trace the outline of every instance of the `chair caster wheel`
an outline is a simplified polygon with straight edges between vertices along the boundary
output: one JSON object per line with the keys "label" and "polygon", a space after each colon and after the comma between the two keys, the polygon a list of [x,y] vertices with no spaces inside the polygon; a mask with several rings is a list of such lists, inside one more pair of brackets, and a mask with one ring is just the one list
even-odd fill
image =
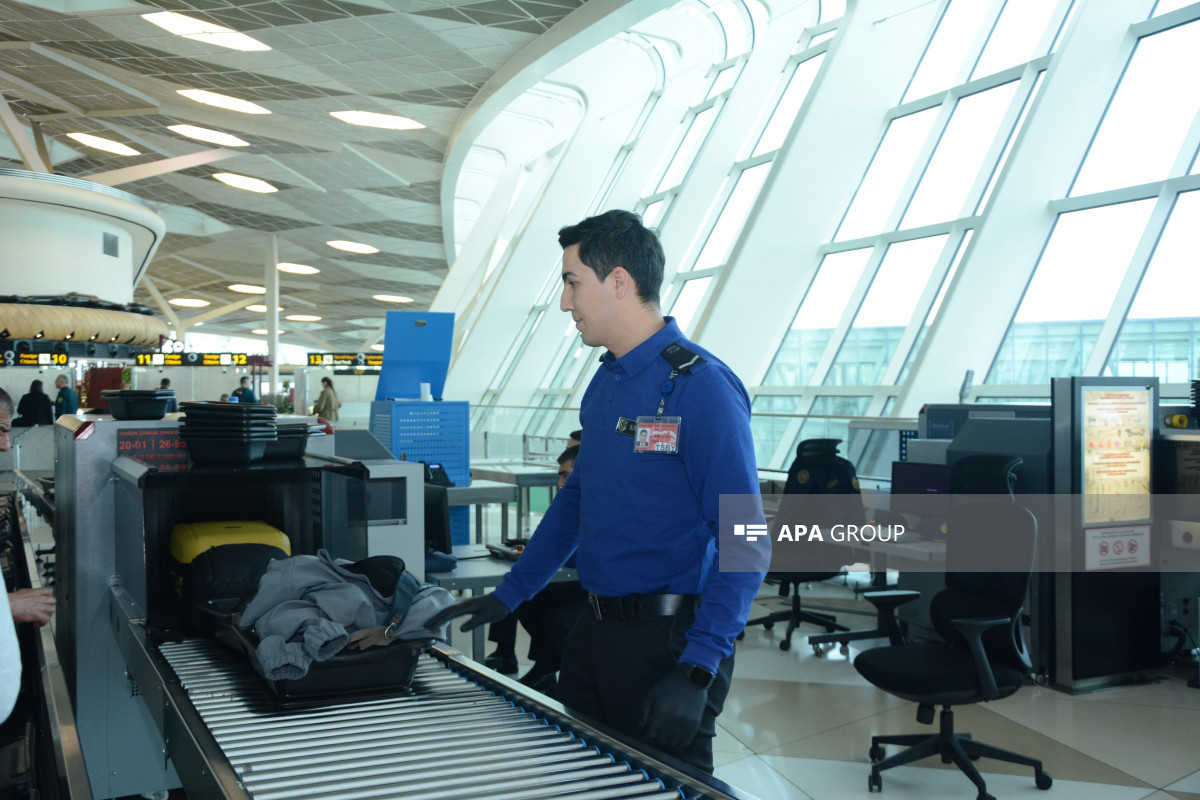
{"label": "chair caster wheel", "polygon": [[827,651],[823,649],[820,644],[814,644],[812,646],[815,656],[819,657],[823,657]]}
{"label": "chair caster wheel", "polygon": [[789,651],[791,647],[791,640],[786,639],[779,642],[779,649],[782,651]]}
{"label": "chair caster wheel", "polygon": [[994,796],[989,794],[985,792],[981,792],[981,793],[977,795],[977,800],[997,800]]}
{"label": "chair caster wheel", "polygon": [[765,622],[762,627],[766,630],[772,630],[774,626],[774,622]]}
{"label": "chair caster wheel", "polygon": [[1048,790],[1052,785],[1053,781],[1052,776],[1048,773],[1040,770],[1035,773],[1035,782],[1038,789],[1043,790]]}
{"label": "chair caster wheel", "polygon": [[832,633],[836,631],[837,629],[835,626],[831,625],[826,625],[825,629],[827,634],[828,633]]}
{"label": "chair caster wheel", "polygon": [[848,656],[850,651],[849,645],[844,643],[839,646],[839,654],[843,656]]}
{"label": "chair caster wheel", "polygon": [[738,634],[736,638],[739,642],[745,638],[745,632],[744,630]]}
{"label": "chair caster wheel", "polygon": [[878,792],[882,792],[882,780],[881,775],[877,772],[872,772],[868,778],[868,787],[869,793]]}
{"label": "chair caster wheel", "polygon": [[869,751],[869,760],[873,763],[879,762],[885,759],[886,755],[886,749],[884,746],[873,743]]}

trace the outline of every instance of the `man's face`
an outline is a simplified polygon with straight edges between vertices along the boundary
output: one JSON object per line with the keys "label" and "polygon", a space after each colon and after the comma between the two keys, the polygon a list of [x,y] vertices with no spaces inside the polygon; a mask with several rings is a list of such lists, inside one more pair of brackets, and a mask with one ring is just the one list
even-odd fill
{"label": "man's face", "polygon": [[0,405],[0,452],[5,452],[10,449],[9,434],[11,427],[11,422],[12,410],[4,405]]}
{"label": "man's face", "polygon": [[67,384],[66,380],[60,375],[55,382],[55,386],[59,389],[65,388]]}
{"label": "man's face", "polygon": [[567,479],[573,470],[574,464],[574,460],[568,460],[559,464],[558,473],[558,487],[559,489],[563,488]]}
{"label": "man's face", "polygon": [[579,244],[574,244],[564,249],[562,273],[563,289],[559,309],[571,313],[584,343],[589,346],[606,346],[614,326],[613,322],[615,298],[611,290],[612,271],[603,283],[598,279],[595,272],[579,259]]}

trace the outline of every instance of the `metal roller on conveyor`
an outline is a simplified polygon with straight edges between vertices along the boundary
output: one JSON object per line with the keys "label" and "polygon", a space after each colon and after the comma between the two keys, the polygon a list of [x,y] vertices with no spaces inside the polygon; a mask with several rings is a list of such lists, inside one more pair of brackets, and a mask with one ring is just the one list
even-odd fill
{"label": "metal roller on conveyor", "polygon": [[[667,800],[747,800],[747,795],[688,768],[668,764],[604,734],[541,696],[524,695],[517,684],[476,668],[452,649],[435,647],[421,657],[411,688],[400,695],[283,707],[243,657],[211,639],[159,644],[158,649],[216,747],[199,746],[208,758],[213,775],[230,768],[241,796],[259,800],[366,800],[403,797],[407,800],[520,800],[538,798]],[[224,784],[224,797],[232,796],[228,779]]]}

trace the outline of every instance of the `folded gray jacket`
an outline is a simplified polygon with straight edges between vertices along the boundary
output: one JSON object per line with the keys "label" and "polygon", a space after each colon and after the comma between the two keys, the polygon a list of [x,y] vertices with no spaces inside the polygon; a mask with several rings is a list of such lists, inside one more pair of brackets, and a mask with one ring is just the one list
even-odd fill
{"label": "folded gray jacket", "polygon": [[313,661],[329,659],[345,646],[348,632],[385,623],[391,614],[391,598],[384,598],[372,587],[367,577],[344,569],[326,551],[322,550],[315,556],[303,555],[271,562],[259,585],[259,590],[242,615],[240,626],[244,629],[253,628],[260,640],[257,655],[267,677],[273,680],[303,678]]}

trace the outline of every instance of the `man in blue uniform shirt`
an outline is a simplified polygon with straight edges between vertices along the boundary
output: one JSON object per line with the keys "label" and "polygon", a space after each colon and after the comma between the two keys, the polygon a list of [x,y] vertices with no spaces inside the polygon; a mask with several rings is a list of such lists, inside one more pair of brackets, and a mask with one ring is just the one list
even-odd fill
{"label": "man in blue uniform shirt", "polygon": [[[607,350],[582,400],[580,419],[589,441],[518,562],[494,593],[467,599],[442,612],[430,623],[433,627],[457,616],[469,615],[463,631],[498,620],[539,591],[573,552],[590,605],[566,640],[557,697],[566,706],[711,772],[713,735],[732,677],[734,646],[764,572],[722,572],[717,568],[719,496],[759,494],[750,424],[750,403],[742,382],[721,362],[685,338],[672,318],[664,318],[658,301],[665,260],[659,239],[631,212],[613,210],[559,230],[563,253],[561,310],[570,312],[585,344]],[[751,562],[765,569],[771,543],[764,538],[736,545],[755,549]]]}

